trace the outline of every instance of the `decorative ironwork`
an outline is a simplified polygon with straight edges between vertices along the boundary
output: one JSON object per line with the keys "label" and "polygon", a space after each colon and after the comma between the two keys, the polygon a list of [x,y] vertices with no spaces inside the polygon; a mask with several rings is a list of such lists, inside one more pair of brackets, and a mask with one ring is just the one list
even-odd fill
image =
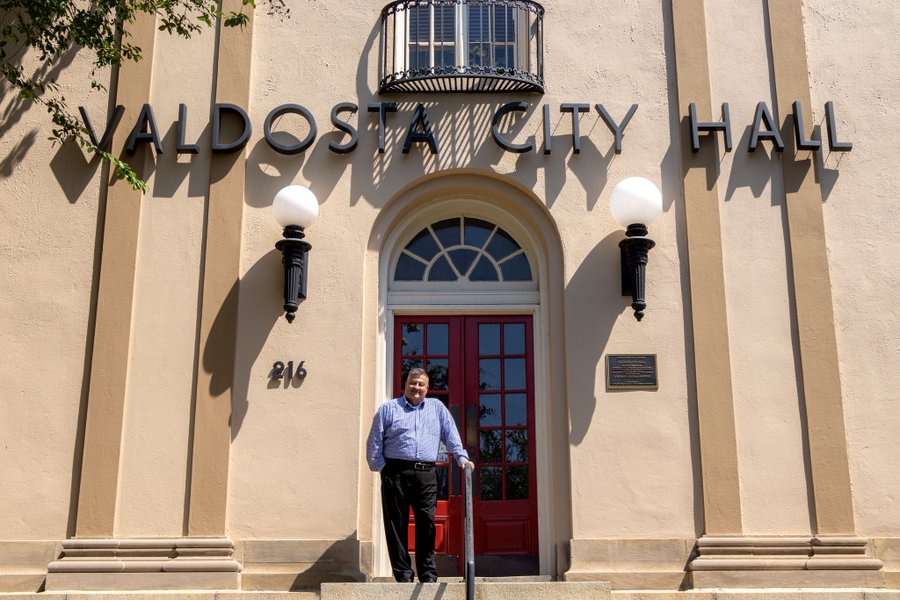
{"label": "decorative ironwork", "polygon": [[544,92],[543,53],[543,6],[532,0],[395,0],[382,9],[381,48],[382,66],[378,93],[491,92]]}

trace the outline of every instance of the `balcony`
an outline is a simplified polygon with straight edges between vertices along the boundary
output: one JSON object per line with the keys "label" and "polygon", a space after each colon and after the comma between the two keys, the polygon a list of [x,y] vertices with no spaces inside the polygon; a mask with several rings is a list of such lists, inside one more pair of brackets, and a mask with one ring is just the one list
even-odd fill
{"label": "balcony", "polygon": [[543,52],[543,6],[531,0],[395,0],[382,9],[380,93],[497,92],[544,93]]}

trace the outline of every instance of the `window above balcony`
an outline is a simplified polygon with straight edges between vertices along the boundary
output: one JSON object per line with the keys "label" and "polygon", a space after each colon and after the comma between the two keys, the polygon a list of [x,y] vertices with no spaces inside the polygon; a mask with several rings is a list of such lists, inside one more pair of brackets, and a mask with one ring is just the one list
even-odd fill
{"label": "window above balcony", "polygon": [[543,59],[543,6],[530,0],[398,0],[387,5],[382,12],[381,50],[382,66],[379,93],[406,92],[544,92]]}

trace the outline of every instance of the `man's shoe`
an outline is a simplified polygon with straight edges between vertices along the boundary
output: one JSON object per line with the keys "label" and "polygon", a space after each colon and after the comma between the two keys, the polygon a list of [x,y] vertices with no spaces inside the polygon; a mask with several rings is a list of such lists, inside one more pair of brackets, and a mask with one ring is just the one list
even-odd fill
{"label": "man's shoe", "polygon": [[437,583],[438,579],[437,577],[433,576],[431,577],[427,577],[420,580],[421,583]]}

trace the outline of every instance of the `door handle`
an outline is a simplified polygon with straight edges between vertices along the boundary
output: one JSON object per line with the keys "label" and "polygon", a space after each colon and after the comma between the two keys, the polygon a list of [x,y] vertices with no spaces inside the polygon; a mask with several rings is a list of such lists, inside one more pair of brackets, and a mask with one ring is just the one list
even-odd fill
{"label": "door handle", "polygon": [[473,469],[472,480],[472,487],[473,497],[479,495],[479,488],[478,481],[479,473],[478,464],[480,456],[479,431],[479,427],[477,406],[471,404],[467,404],[465,425],[466,433],[465,445],[470,455],[470,460],[477,466]]}
{"label": "door handle", "polygon": [[466,408],[465,431],[465,446],[470,449],[474,448],[478,448],[478,417],[476,407],[470,404]]}

